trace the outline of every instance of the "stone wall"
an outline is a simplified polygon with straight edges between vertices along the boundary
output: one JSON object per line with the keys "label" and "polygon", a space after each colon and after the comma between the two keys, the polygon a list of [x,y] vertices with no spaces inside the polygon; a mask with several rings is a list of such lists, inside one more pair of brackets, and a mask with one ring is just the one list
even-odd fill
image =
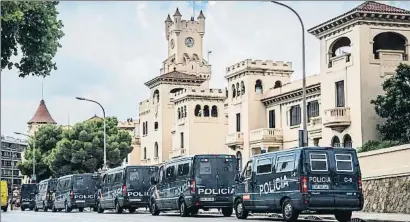
{"label": "stone wall", "polygon": [[388,213],[401,213],[410,214],[410,175],[404,176],[383,178],[367,180],[363,181],[363,188],[365,200],[363,211],[367,212]]}

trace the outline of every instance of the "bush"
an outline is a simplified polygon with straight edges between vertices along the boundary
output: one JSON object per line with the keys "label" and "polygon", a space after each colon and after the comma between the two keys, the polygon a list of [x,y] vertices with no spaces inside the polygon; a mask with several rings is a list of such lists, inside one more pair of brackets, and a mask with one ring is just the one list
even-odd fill
{"label": "bush", "polygon": [[402,145],[403,143],[399,141],[394,141],[388,140],[386,141],[369,141],[365,143],[364,143],[362,147],[358,148],[358,153],[363,152],[365,152],[387,148],[395,146]]}

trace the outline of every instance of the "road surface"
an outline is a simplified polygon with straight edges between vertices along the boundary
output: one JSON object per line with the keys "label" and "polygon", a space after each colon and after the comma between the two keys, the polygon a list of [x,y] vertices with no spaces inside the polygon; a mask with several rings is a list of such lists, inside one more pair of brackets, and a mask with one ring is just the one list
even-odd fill
{"label": "road surface", "polygon": [[[234,216],[227,218],[217,215],[206,214],[206,212],[195,217],[191,217],[181,218],[177,213],[163,213],[158,216],[153,216],[147,213],[142,212],[138,212],[131,214],[125,212],[122,214],[116,214],[113,212],[105,212],[104,214],[100,214],[92,212],[87,212],[85,211],[81,213],[77,211],[66,213],[64,211],[55,213],[49,211],[45,212],[39,211],[40,212],[13,210],[15,211],[9,211],[5,213],[1,212],[1,222],[190,222],[194,220],[197,222],[237,222],[241,221]],[[266,217],[249,217],[247,221],[282,221]],[[306,222],[309,220],[302,220]]]}

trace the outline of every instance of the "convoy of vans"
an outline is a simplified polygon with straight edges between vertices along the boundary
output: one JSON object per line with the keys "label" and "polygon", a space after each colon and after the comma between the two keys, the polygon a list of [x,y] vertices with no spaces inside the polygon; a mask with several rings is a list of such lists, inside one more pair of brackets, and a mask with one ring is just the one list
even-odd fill
{"label": "convoy of vans", "polygon": [[[197,214],[199,210],[219,209],[226,218],[234,213],[238,219],[245,219],[252,213],[281,213],[284,220],[290,222],[297,221],[300,214],[334,214],[336,219],[340,222],[347,222],[351,220],[352,212],[362,210],[364,201],[362,190],[361,173],[356,151],[351,148],[305,147],[261,154],[252,156],[240,173],[237,159],[234,155],[211,154],[197,155],[172,159],[158,166],[124,166],[110,169],[102,174],[77,174],[64,176],[60,178],[41,181],[33,192],[33,187],[23,185],[27,197],[22,200],[24,209],[61,211],[70,212],[75,209],[81,212],[86,208],[90,208],[102,214],[106,209],[114,209],[116,213],[122,213],[124,209],[131,213],[135,212],[137,208],[148,208],[153,216],[157,216],[162,212],[178,210],[182,217],[193,216]],[[34,203],[31,197],[36,194]]]}

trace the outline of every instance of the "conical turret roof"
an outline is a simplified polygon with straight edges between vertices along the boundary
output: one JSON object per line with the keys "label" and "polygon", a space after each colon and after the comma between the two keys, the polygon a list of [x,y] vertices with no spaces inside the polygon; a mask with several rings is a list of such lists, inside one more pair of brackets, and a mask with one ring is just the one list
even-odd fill
{"label": "conical turret roof", "polygon": [[172,16],[182,16],[180,12],[179,13],[179,8],[177,7],[175,14]]}
{"label": "conical turret roof", "polygon": [[28,123],[28,124],[39,123],[45,123],[56,124],[55,120],[52,118],[45,104],[45,101],[41,99],[40,103],[39,107],[38,107],[36,112],[32,118]]}

